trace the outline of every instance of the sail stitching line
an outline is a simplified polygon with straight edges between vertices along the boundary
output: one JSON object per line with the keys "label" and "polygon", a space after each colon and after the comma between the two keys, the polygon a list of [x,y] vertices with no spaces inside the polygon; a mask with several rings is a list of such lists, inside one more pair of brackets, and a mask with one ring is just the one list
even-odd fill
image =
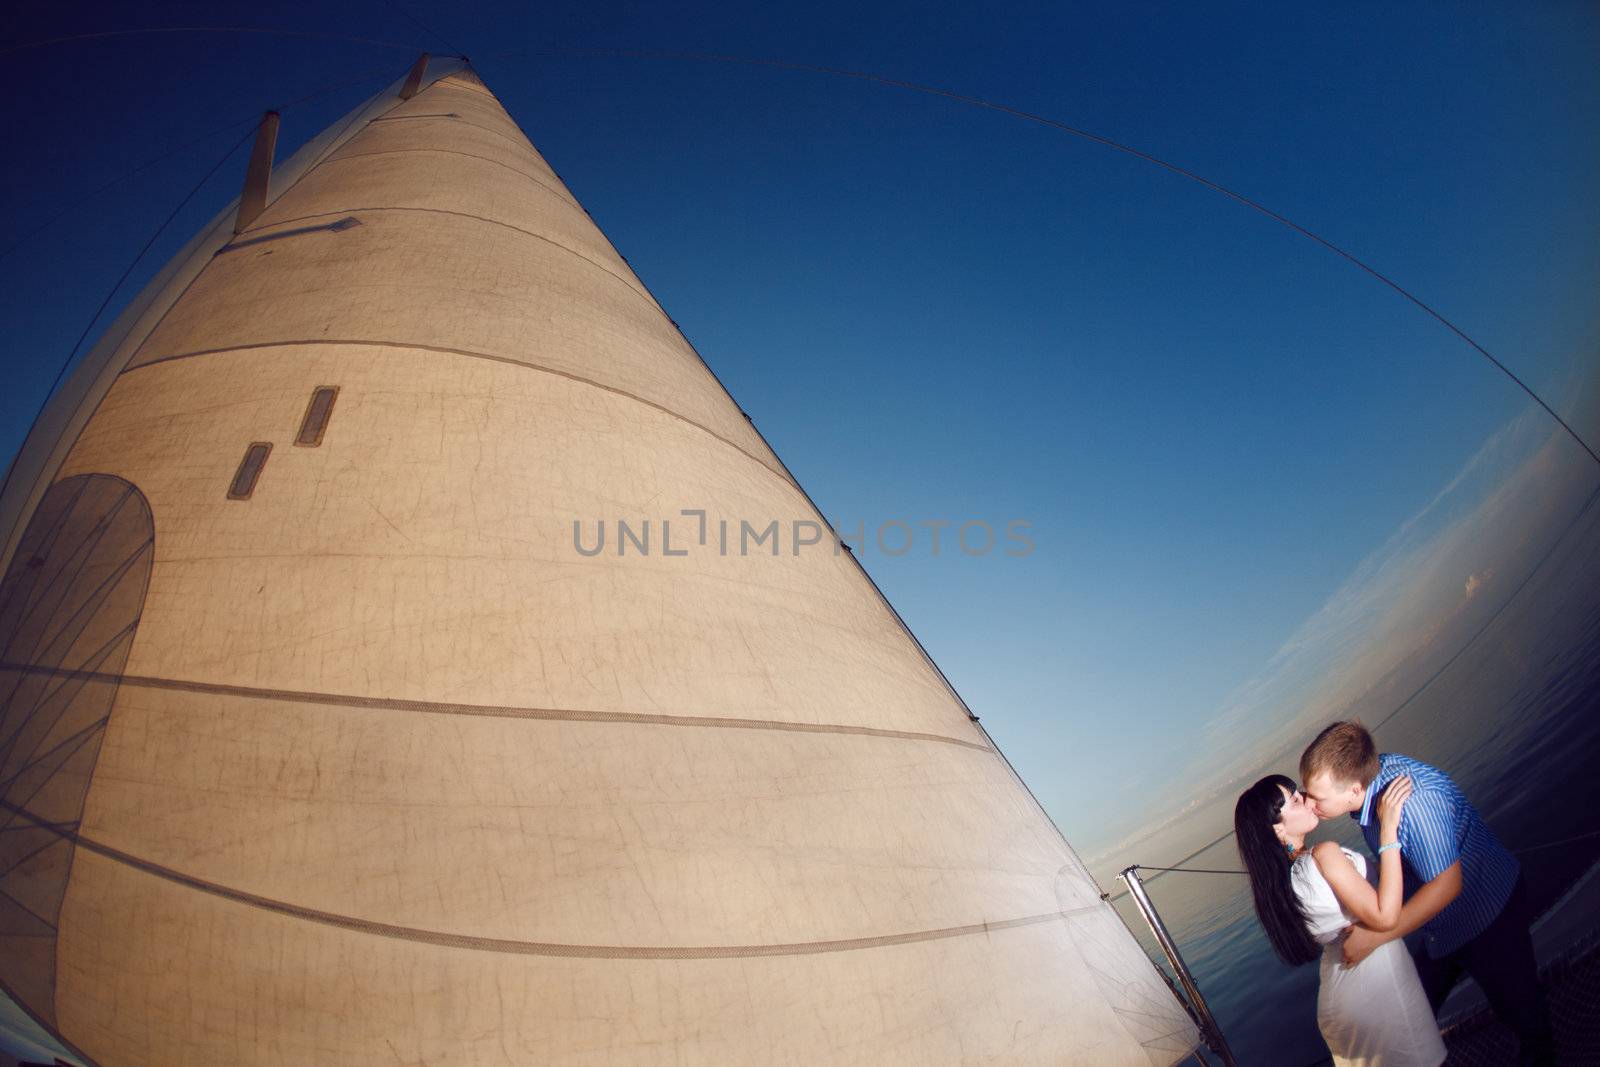
{"label": "sail stitching line", "polygon": [[721,959],[805,955],[881,947],[980,934],[1056,921],[1097,910],[1101,905],[967,925],[895,934],[791,943],[716,946],[618,946],[539,942],[451,933],[358,918],[298,905],[212,882],[133,855],[73,831],[59,829],[2,800],[0,804],[107,859],[191,889],[302,920],[395,939],[477,951],[572,958],[625,959]]}
{"label": "sail stitching line", "polygon": [[[667,413],[701,429],[728,444],[780,477],[782,479],[801,491],[803,495],[806,495],[809,502],[809,497],[793,478],[792,474],[788,473],[785,464],[782,473],[742,447],[701,425],[678,414],[670,409],[620,389],[616,389],[577,375],[567,374],[550,368],[540,367],[534,364],[518,361],[507,360],[502,357],[496,357],[485,354],[468,352],[463,350],[452,350],[433,348],[428,350],[451,351],[457,354],[473,356],[479,358],[485,358],[507,362],[515,362],[523,366],[534,367],[548,372],[562,375],[576,381],[580,381],[597,386],[640,401]],[[587,263],[618,281],[631,291],[646,301],[651,307],[655,311],[663,317],[677,329],[677,325],[654,298],[648,287],[640,280],[640,288],[637,288],[633,285],[595,261],[567,247],[549,239],[533,233],[519,230],[518,231],[545,241],[555,247],[566,251],[580,260]],[[731,393],[728,393],[726,387],[711,369],[691,343],[688,342],[687,338],[683,338],[684,342],[689,349],[697,358],[700,362],[702,366],[712,377],[728,396],[730,400],[733,400]],[[319,161],[305,172],[299,176],[294,184],[297,185],[307,177],[316,169],[335,156],[331,156],[326,159]],[[164,362],[176,357],[164,357],[159,360],[154,360],[139,364],[139,366],[147,366],[157,362]],[[472,123],[466,124],[492,133],[496,132],[485,127],[479,127]],[[520,146],[536,153],[538,150],[532,148],[531,140],[526,146]],[[129,367],[120,373],[127,373],[128,371],[138,369],[138,367]],[[437,209],[389,209],[392,210],[439,210]],[[284,190],[277,199],[281,200],[283,196],[287,194],[289,190]],[[222,351],[220,350],[209,350],[205,353],[192,353],[184,355],[203,354],[209,354],[209,351]],[[507,224],[502,223],[495,223],[513,229],[518,229]],[[758,437],[766,444],[765,438],[756,431]],[[428,348],[430,346],[420,346],[415,345],[407,347]],[[429,86],[430,89],[435,87],[439,84],[437,82]],[[349,139],[353,141],[360,136],[358,134]],[[831,530],[831,523],[827,523],[824,518],[824,522]],[[373,121],[377,121],[377,119],[368,121],[368,127]],[[356,154],[352,154],[342,158],[350,158]],[[679,328],[677,331],[682,338],[682,332]],[[484,219],[481,221],[490,222],[495,221]],[[619,258],[623,258],[620,253],[616,253]],[[147,335],[146,342],[148,341],[149,336],[153,335],[153,330],[151,335]],[[480,218],[477,216],[467,216],[465,217]],[[378,154],[376,153],[360,153],[363,154]],[[737,401],[733,401],[737,408]],[[614,245],[612,250],[616,252]],[[782,460],[778,461],[782,466]],[[185,293],[180,295],[186,295],[187,287]],[[141,343],[141,349],[144,343]],[[499,136],[507,136],[503,134]],[[464,155],[467,153],[459,153]],[[768,446],[769,451],[771,446]]]}
{"label": "sail stitching line", "polygon": [[452,90],[471,92],[489,98],[499,104],[498,100],[493,93],[485,89],[474,86],[456,78],[458,72],[453,72],[439,78],[429,88],[442,88]]}
{"label": "sail stitching line", "polygon": [[[113,377],[118,376],[126,370],[128,363],[137,358],[139,353],[160,328],[174,309],[182,302],[184,298],[215,261],[215,257],[210,255],[188,281],[184,283],[178,291],[158,314],[154,322],[142,335],[137,342],[128,347],[128,353],[121,361],[121,368]],[[376,99],[358,109],[349,119],[330,144],[324,151],[324,155],[318,159],[300,175],[286,188],[280,190],[277,197],[272,200],[273,204],[297,184],[299,180],[327,158],[327,153],[336,151],[347,142],[346,132],[361,112],[372,106]],[[55,466],[58,471],[61,463],[65,463],[65,457],[69,456],[75,448],[89,422],[93,419],[92,415],[78,426],[76,432],[73,436],[73,443],[60,453],[62,457],[61,461]],[[139,323],[135,321],[116,343],[111,355],[127,346]],[[218,220],[202,231],[194,240],[199,241],[207,234],[214,232],[217,228],[225,224],[222,220]],[[0,485],[0,491],[9,483],[11,478],[16,469],[15,463],[12,468],[7,470],[4,480],[4,485]],[[391,110],[402,102],[398,100],[388,105]],[[44,405],[48,405],[51,395],[47,394]],[[99,408],[99,400],[93,410],[97,412]],[[40,415],[44,413],[44,406],[41,406]],[[103,337],[97,344],[105,342]],[[62,430],[64,439],[66,430]],[[52,386],[51,393],[56,387]],[[239,144],[244,143],[242,138]],[[247,131],[246,138],[250,135]],[[102,394],[100,401],[104,399]],[[285,107],[290,105],[281,105]]]}
{"label": "sail stitching line", "polygon": [[403,211],[451,215],[471,219],[507,229],[539,240],[571,255],[609,276],[646,301],[652,310],[672,321],[648,292],[640,286],[635,285],[597,261],[570,247],[543,235],[497,220],[468,213],[439,208],[390,206],[346,208],[339,212],[329,212],[276,221],[262,227],[283,225],[331,214],[346,214],[359,211]]}
{"label": "sail stitching line", "polygon": [[435,114],[414,115],[382,116],[369,120],[368,126],[381,122],[432,119],[443,119],[480,130],[502,138],[521,149],[537,151],[525,137],[521,142],[508,133],[455,116]]}
{"label": "sail stitching line", "polygon": [[[860,574],[865,578],[869,586],[877,595],[880,600],[891,616],[904,632],[911,640],[915,646],[935,672],[961,707],[966,715],[968,720],[978,725],[979,730],[990,743],[989,748],[993,751],[1001,755],[1011,773],[1016,780],[1017,784],[1023,789],[1026,794],[1033,802],[1035,806],[1054,830],[1073,859],[1083,871],[1087,875],[1087,869],[1078,858],[1058,826],[1054,822],[1032,791],[1016,772],[1008,757],[995,746],[989,737],[988,732],[978,721],[978,717],[972,713],[970,708],[938,665],[932,658],[915,634],[905,622],[903,618],[889,601],[875,581],[866,570],[860,559],[856,557],[854,553],[851,553],[851,558]],[[787,466],[771,447],[770,443],[766,441],[764,435],[751,423],[752,430],[773,455],[774,458],[782,469],[781,472],[751,454],[741,447],[722,437],[714,432],[702,427],[690,420],[685,419],[683,420],[702,429],[728,444],[732,445],[735,449],[748,456],[796,489],[801,495],[823,523],[831,529],[831,524],[822,513],[820,508],[818,508],[808,492],[798,482],[789,471]],[[694,354],[705,371],[711,378],[722,390],[724,394],[728,399],[737,409],[742,410],[738,403],[716,372],[698,351],[685,335],[683,339],[690,352]],[[660,314],[676,327],[676,322],[660,307],[659,302],[654,300],[653,293],[647,283],[646,284],[641,277],[640,283],[649,295],[649,299],[653,301]],[[502,357],[490,356],[486,354],[468,352],[459,350],[453,350],[455,354],[471,356],[504,362],[517,362]],[[537,367],[536,365],[528,363],[520,363],[519,365],[537,369],[545,370],[549,373],[559,374],[573,379],[579,381],[589,381],[578,376],[568,374],[548,368]],[[297,179],[296,184],[305,178],[323,162],[327,162],[326,158],[319,161],[310,168]],[[670,410],[643,399],[642,397],[632,397],[644,403],[657,407],[661,410],[666,411],[676,417],[683,418]],[[619,393],[618,395],[633,396],[621,390],[616,390],[597,382],[588,382],[598,387]],[[519,126],[519,131],[528,142],[527,146],[535,155],[538,159],[537,149],[532,148],[531,138],[527,138],[526,132],[521,131]],[[441,79],[429,85],[429,90],[439,87],[443,79]],[[141,342],[139,347],[142,348],[144,344],[148,342],[149,337],[154,335],[154,329],[151,333],[146,335],[145,341]],[[427,346],[412,345],[407,347],[421,348],[425,350],[430,350]],[[163,357],[163,360],[151,361],[151,363],[165,361],[174,357]],[[493,97],[493,93],[485,93],[488,95],[498,103],[498,98]],[[280,199],[290,191],[285,189],[280,195]],[[609,243],[610,239],[601,230],[601,234]],[[359,134],[352,136],[346,144],[355,139]],[[188,287],[186,287],[184,294],[180,294],[179,300],[187,293]],[[137,366],[123,371],[124,374],[129,370],[137,369]],[[356,153],[351,153],[346,158],[356,155]],[[431,350],[453,351],[442,349],[433,349]],[[192,279],[189,286],[193,285],[194,280]],[[171,307],[169,307],[167,312],[171,312]],[[450,151],[448,150],[433,150],[436,151]],[[682,336],[681,328],[678,333]],[[149,363],[140,365],[151,365]],[[312,343],[310,342],[299,342],[302,343]],[[203,353],[192,353],[195,354],[205,354]],[[612,248],[615,250],[614,243]],[[160,323],[156,324],[159,328]],[[512,123],[515,124],[514,118]],[[622,255],[618,252],[619,257]],[[559,175],[557,177],[559,181]]]}
{"label": "sail stitching line", "polygon": [[[412,212],[449,215],[468,219],[499,227],[540,240],[579,258],[621,282],[651,303],[652,309],[659,310],[648,294],[628,280],[597,261],[570,247],[542,234],[502,221],[470,213],[432,207],[395,205],[354,207],[277,220],[245,232],[252,233],[258,230],[304,222],[314,219],[363,212]],[[236,247],[242,242],[234,242],[223,249]]]}
{"label": "sail stitching line", "polygon": [[693,716],[473,704],[289,690],[105,672],[0,661],[0,669],[27,674],[67,675],[143,688],[354,708],[408,711],[431,714],[560,721],[772,730],[786,732],[841,734],[936,742],[992,753],[994,749],[984,744],[939,734],[829,723],[804,723],[750,718]]}
{"label": "sail stitching line", "polygon": [[[344,124],[318,157],[289,183],[269,199],[268,208],[275,205],[321,165],[360,135],[371,122],[371,118],[354,133],[349,132],[362,115],[380,103],[379,97],[375,96],[366,104],[360,106],[348,116]],[[215,254],[209,256],[196,272],[173,297],[151,326],[130,350],[116,376],[129,370],[127,364],[138,358],[139,354],[165,322],[175,308],[179,306],[196,284],[216,261]],[[396,109],[407,102],[397,98],[381,102],[387,105],[378,117]],[[423,90],[432,89],[440,79],[436,79]],[[215,223],[202,234],[209,232],[222,223]],[[79,429],[78,438],[81,434],[85,425]],[[125,336],[119,347],[128,340]]]}
{"label": "sail stitching line", "polygon": [[[477,154],[442,148],[408,148],[404,149],[386,149],[364,152],[338,152],[319,162],[318,168],[331,163],[360,158],[397,154],[432,153],[456,155],[488,162],[508,170],[528,180],[581,210],[581,205],[568,193],[549,185],[541,180],[502,161]],[[357,139],[352,137],[350,143]]]}
{"label": "sail stitching line", "polygon": [[616,387],[566,371],[510,357],[461,349],[407,342],[346,339],[305,339],[253,343],[179,353],[147,360],[120,373],[126,375],[148,367],[194,358],[269,348],[325,345],[334,346],[343,345],[413,349],[480,359],[550,374],[595,387],[644,404],[673,417],[711,436],[745,456],[788,485],[798,488],[790,478],[733,440],[657,402]]}

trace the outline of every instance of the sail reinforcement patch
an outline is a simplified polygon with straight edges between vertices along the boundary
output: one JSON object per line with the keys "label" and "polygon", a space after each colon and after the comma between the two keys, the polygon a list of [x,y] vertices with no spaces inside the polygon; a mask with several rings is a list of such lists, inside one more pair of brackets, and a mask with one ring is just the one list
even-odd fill
{"label": "sail reinforcement patch", "polygon": [[294,444],[303,447],[316,447],[321,444],[338,391],[338,387],[330,386],[319,386],[313,392]]}
{"label": "sail reinforcement patch", "polygon": [[242,500],[250,498],[272,447],[271,442],[256,442],[249,445],[228,490],[228,499]]}

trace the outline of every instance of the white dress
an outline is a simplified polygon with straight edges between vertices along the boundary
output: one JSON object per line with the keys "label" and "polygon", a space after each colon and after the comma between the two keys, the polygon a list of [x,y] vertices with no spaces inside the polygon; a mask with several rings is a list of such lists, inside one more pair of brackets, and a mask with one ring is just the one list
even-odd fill
{"label": "white dress", "polygon": [[[1352,923],[1309,851],[1296,858],[1291,869],[1291,883],[1306,915],[1309,932],[1325,947],[1320,963],[1318,1024],[1337,1067],[1437,1067],[1447,1058],[1436,1020],[1407,949],[1401,940],[1388,941],[1354,968],[1343,965],[1340,933]],[[1366,877],[1366,859],[1360,854],[1343,849],[1359,873]]]}

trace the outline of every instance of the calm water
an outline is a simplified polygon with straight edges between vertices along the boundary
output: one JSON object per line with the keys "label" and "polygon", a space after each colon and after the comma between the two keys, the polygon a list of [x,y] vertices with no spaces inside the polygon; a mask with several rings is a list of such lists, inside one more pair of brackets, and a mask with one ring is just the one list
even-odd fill
{"label": "calm water", "polygon": [[[1591,799],[1600,751],[1600,505],[1593,500],[1529,582],[1458,657],[1377,733],[1380,749],[1417,756],[1451,773],[1503,841],[1520,856],[1536,908],[1546,910],[1600,860],[1600,836],[1555,847],[1537,847],[1600,831],[1600,811]],[[1151,897],[1173,934],[1238,1058],[1245,1064],[1293,1067],[1328,1061],[1316,1024],[1317,967],[1285,967],[1272,953],[1251,909],[1247,884],[1241,876],[1169,874],[1147,881]],[[1239,868],[1240,862],[1231,836],[1185,862],[1186,867]],[[1569,937],[1600,927],[1592,894],[1563,908],[1589,908],[1590,914],[1564,916]],[[1353,820],[1326,822],[1317,836],[1335,836],[1354,848],[1364,848]],[[1130,926],[1142,934],[1144,923],[1123,896],[1117,904]],[[1152,940],[1143,936],[1148,951],[1160,955]],[[1383,718],[1362,713],[1369,724]]]}

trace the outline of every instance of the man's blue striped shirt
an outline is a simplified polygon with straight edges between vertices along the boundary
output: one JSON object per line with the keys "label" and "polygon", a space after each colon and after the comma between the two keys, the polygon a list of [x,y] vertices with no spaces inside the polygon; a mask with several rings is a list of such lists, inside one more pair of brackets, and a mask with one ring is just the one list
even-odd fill
{"label": "man's blue striped shirt", "polygon": [[1403,809],[1399,833],[1407,899],[1423,884],[1437,877],[1459,860],[1463,885],[1458,897],[1421,928],[1430,958],[1440,958],[1451,954],[1482,932],[1500,914],[1520,874],[1520,864],[1502,845],[1449,776],[1429,765],[1403,755],[1381,753],[1379,774],[1368,787],[1362,809],[1350,816],[1358,820],[1369,848],[1376,854],[1379,844],[1379,827],[1375,809],[1377,796],[1392,780],[1409,774],[1414,788]]}

